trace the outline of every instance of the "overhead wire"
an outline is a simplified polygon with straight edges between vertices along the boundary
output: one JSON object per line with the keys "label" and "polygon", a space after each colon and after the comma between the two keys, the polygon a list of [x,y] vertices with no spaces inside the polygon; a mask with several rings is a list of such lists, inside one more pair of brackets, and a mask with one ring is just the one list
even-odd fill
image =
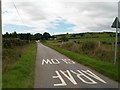
{"label": "overhead wire", "polygon": [[[24,26],[28,26],[26,25],[25,24],[22,18],[16,5],[14,1],[15,0],[12,0],[13,4],[14,8],[15,6],[16,11],[19,16],[19,17],[22,22]],[[30,41],[30,34],[29,36],[29,43]]]}
{"label": "overhead wire", "polygon": [[14,1],[15,0],[12,0],[13,5],[16,10],[17,13],[20,19],[24,26],[25,25],[26,26],[22,18],[16,5]]}

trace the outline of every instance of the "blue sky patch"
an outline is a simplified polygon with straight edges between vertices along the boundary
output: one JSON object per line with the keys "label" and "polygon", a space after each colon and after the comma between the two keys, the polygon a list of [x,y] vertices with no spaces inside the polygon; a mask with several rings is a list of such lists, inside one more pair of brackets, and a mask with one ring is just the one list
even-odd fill
{"label": "blue sky patch", "polygon": [[75,25],[71,23],[67,22],[67,20],[63,19],[60,20],[56,19],[55,21],[51,21],[50,24],[56,25],[53,27],[48,27],[47,30],[51,33],[53,34],[54,33],[60,32],[59,33],[72,32],[73,31],[73,27],[75,27]]}
{"label": "blue sky patch", "polygon": [[24,25],[20,25],[10,24],[4,24],[3,27],[3,33],[10,32],[14,32],[15,31],[19,33],[20,32],[25,32],[27,30],[31,30],[35,28],[33,27],[29,27]]}

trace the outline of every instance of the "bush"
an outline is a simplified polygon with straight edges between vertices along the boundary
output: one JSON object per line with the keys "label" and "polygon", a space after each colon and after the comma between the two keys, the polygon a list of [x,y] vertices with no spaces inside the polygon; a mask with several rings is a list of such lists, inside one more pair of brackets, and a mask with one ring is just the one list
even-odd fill
{"label": "bush", "polygon": [[3,47],[6,48],[12,48],[12,44],[10,40],[3,40]]}
{"label": "bush", "polygon": [[68,43],[65,43],[61,46],[64,48],[66,48],[70,50],[70,48],[73,44],[73,42],[66,42]]}
{"label": "bush", "polygon": [[112,43],[104,41],[102,41],[102,44],[111,45],[112,45]]}
{"label": "bush", "polygon": [[100,46],[102,47],[96,48],[96,50],[94,51],[95,55],[93,56],[99,59],[104,60],[109,62],[113,62],[114,52],[112,49],[104,47],[105,46]]}
{"label": "bush", "polygon": [[68,43],[64,43],[62,46],[62,47],[71,51],[73,51],[79,53],[80,53],[81,49],[81,48],[80,44],[75,43],[71,42],[66,42]]}
{"label": "bush", "polygon": [[94,50],[96,48],[97,44],[96,42],[92,41],[88,41],[84,43],[82,43],[82,50],[85,51],[86,49],[86,51],[90,50]]}
{"label": "bush", "polygon": [[62,35],[61,40],[64,41],[68,41],[68,37],[64,35]]}
{"label": "bush", "polygon": [[17,38],[10,38],[12,39],[6,38],[8,39],[3,39],[3,48],[14,48],[16,46],[21,46],[25,44],[29,43],[28,40],[21,40]]}

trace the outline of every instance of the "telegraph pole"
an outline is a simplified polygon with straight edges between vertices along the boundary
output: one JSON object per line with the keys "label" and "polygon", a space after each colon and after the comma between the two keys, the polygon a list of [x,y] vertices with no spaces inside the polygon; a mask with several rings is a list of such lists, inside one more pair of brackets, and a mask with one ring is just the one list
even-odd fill
{"label": "telegraph pole", "polygon": [[0,1],[0,89],[2,89],[2,20],[1,16],[2,12],[1,8],[2,4],[1,6],[1,0]]}

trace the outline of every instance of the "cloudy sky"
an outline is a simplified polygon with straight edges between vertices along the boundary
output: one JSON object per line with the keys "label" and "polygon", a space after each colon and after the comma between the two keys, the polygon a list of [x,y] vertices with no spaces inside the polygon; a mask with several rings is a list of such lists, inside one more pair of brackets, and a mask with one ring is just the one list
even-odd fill
{"label": "cloudy sky", "polygon": [[[3,0],[2,3],[2,13],[3,29],[2,33],[4,34],[4,33],[8,32],[10,33],[15,31],[18,33],[39,33],[48,32],[51,34],[56,34],[67,33],[72,33],[91,32],[112,31],[116,31],[110,27],[116,16],[118,16],[118,0],[104,0],[101,2],[98,0],[91,0],[91,2],[88,2],[88,0],[86,0],[83,2],[82,3],[83,0]],[[16,5],[17,9],[15,7]],[[15,2],[15,6],[14,4]]]}

